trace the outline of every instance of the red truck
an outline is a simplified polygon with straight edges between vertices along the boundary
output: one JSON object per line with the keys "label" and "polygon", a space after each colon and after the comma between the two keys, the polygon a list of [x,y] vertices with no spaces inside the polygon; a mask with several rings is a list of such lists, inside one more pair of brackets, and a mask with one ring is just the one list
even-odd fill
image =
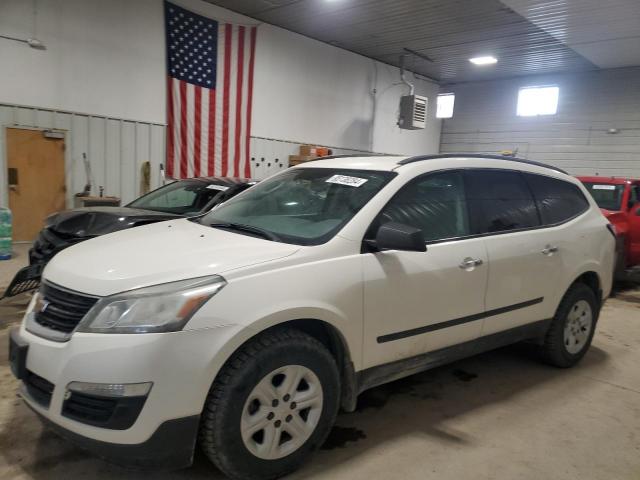
{"label": "red truck", "polygon": [[605,216],[614,225],[618,241],[618,260],[616,268],[616,279],[627,279],[629,271],[634,267],[640,266],[640,179],[596,176],[592,177],[582,176],[579,179],[589,191]]}

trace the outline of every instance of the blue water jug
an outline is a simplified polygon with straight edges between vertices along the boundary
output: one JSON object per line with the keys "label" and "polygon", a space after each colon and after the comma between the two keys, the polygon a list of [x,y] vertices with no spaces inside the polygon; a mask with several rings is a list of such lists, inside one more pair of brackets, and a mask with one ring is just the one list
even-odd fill
{"label": "blue water jug", "polygon": [[0,260],[7,260],[11,258],[12,252],[12,218],[11,211],[5,207],[0,207]]}

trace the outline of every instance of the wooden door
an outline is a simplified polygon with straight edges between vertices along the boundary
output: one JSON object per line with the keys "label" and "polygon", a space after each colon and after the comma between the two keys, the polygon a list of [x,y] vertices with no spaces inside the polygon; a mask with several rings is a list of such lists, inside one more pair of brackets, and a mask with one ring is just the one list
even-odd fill
{"label": "wooden door", "polygon": [[9,195],[9,206],[13,215],[13,241],[33,241],[42,228],[44,219],[49,215],[65,208],[65,180],[64,139],[45,138],[43,131],[13,128],[6,128]]}

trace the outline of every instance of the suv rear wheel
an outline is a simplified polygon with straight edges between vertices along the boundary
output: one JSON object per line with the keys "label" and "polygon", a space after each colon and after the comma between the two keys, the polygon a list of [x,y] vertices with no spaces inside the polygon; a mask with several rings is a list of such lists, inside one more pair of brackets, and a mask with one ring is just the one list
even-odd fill
{"label": "suv rear wheel", "polygon": [[582,283],[573,284],[563,298],[544,340],[542,351],[543,357],[546,362],[559,367],[566,368],[575,365],[585,354],[591,344],[599,314],[599,303],[593,290],[588,286]]}
{"label": "suv rear wheel", "polygon": [[263,334],[252,340],[235,353],[223,368],[212,386],[204,408],[200,432],[200,443],[205,453],[220,470],[231,478],[242,479],[268,479],[280,477],[298,468],[315,449],[322,445],[332,426],[337,413],[340,386],[337,365],[329,351],[313,337],[297,330],[287,329]]}

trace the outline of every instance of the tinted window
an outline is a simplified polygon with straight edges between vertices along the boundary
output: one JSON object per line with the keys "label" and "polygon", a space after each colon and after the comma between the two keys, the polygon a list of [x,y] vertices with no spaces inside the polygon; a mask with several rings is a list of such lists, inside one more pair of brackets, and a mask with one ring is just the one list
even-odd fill
{"label": "tinted window", "polygon": [[385,207],[378,218],[377,225],[389,222],[398,222],[422,229],[426,241],[433,241],[464,236],[469,234],[468,219],[463,178],[460,172],[452,171],[428,175],[413,181],[401,189]]}
{"label": "tinted window", "polygon": [[631,207],[635,205],[639,200],[638,189],[638,185],[633,185],[631,188],[630,196],[629,201],[629,207]]}
{"label": "tinted window", "polygon": [[536,200],[543,224],[547,225],[560,223],[575,217],[587,210],[589,205],[579,188],[569,182],[541,175],[529,174],[524,174]]}
{"label": "tinted window", "polygon": [[533,227],[540,225],[537,209],[529,189],[520,173],[511,171],[497,170],[468,170],[465,175],[467,183],[467,196],[469,203],[473,233],[478,234],[507,231]]}
{"label": "tinted window", "polygon": [[600,208],[613,211],[621,210],[622,206],[622,198],[624,193],[625,185],[621,184],[610,184],[602,183],[582,182],[592,196]]}

